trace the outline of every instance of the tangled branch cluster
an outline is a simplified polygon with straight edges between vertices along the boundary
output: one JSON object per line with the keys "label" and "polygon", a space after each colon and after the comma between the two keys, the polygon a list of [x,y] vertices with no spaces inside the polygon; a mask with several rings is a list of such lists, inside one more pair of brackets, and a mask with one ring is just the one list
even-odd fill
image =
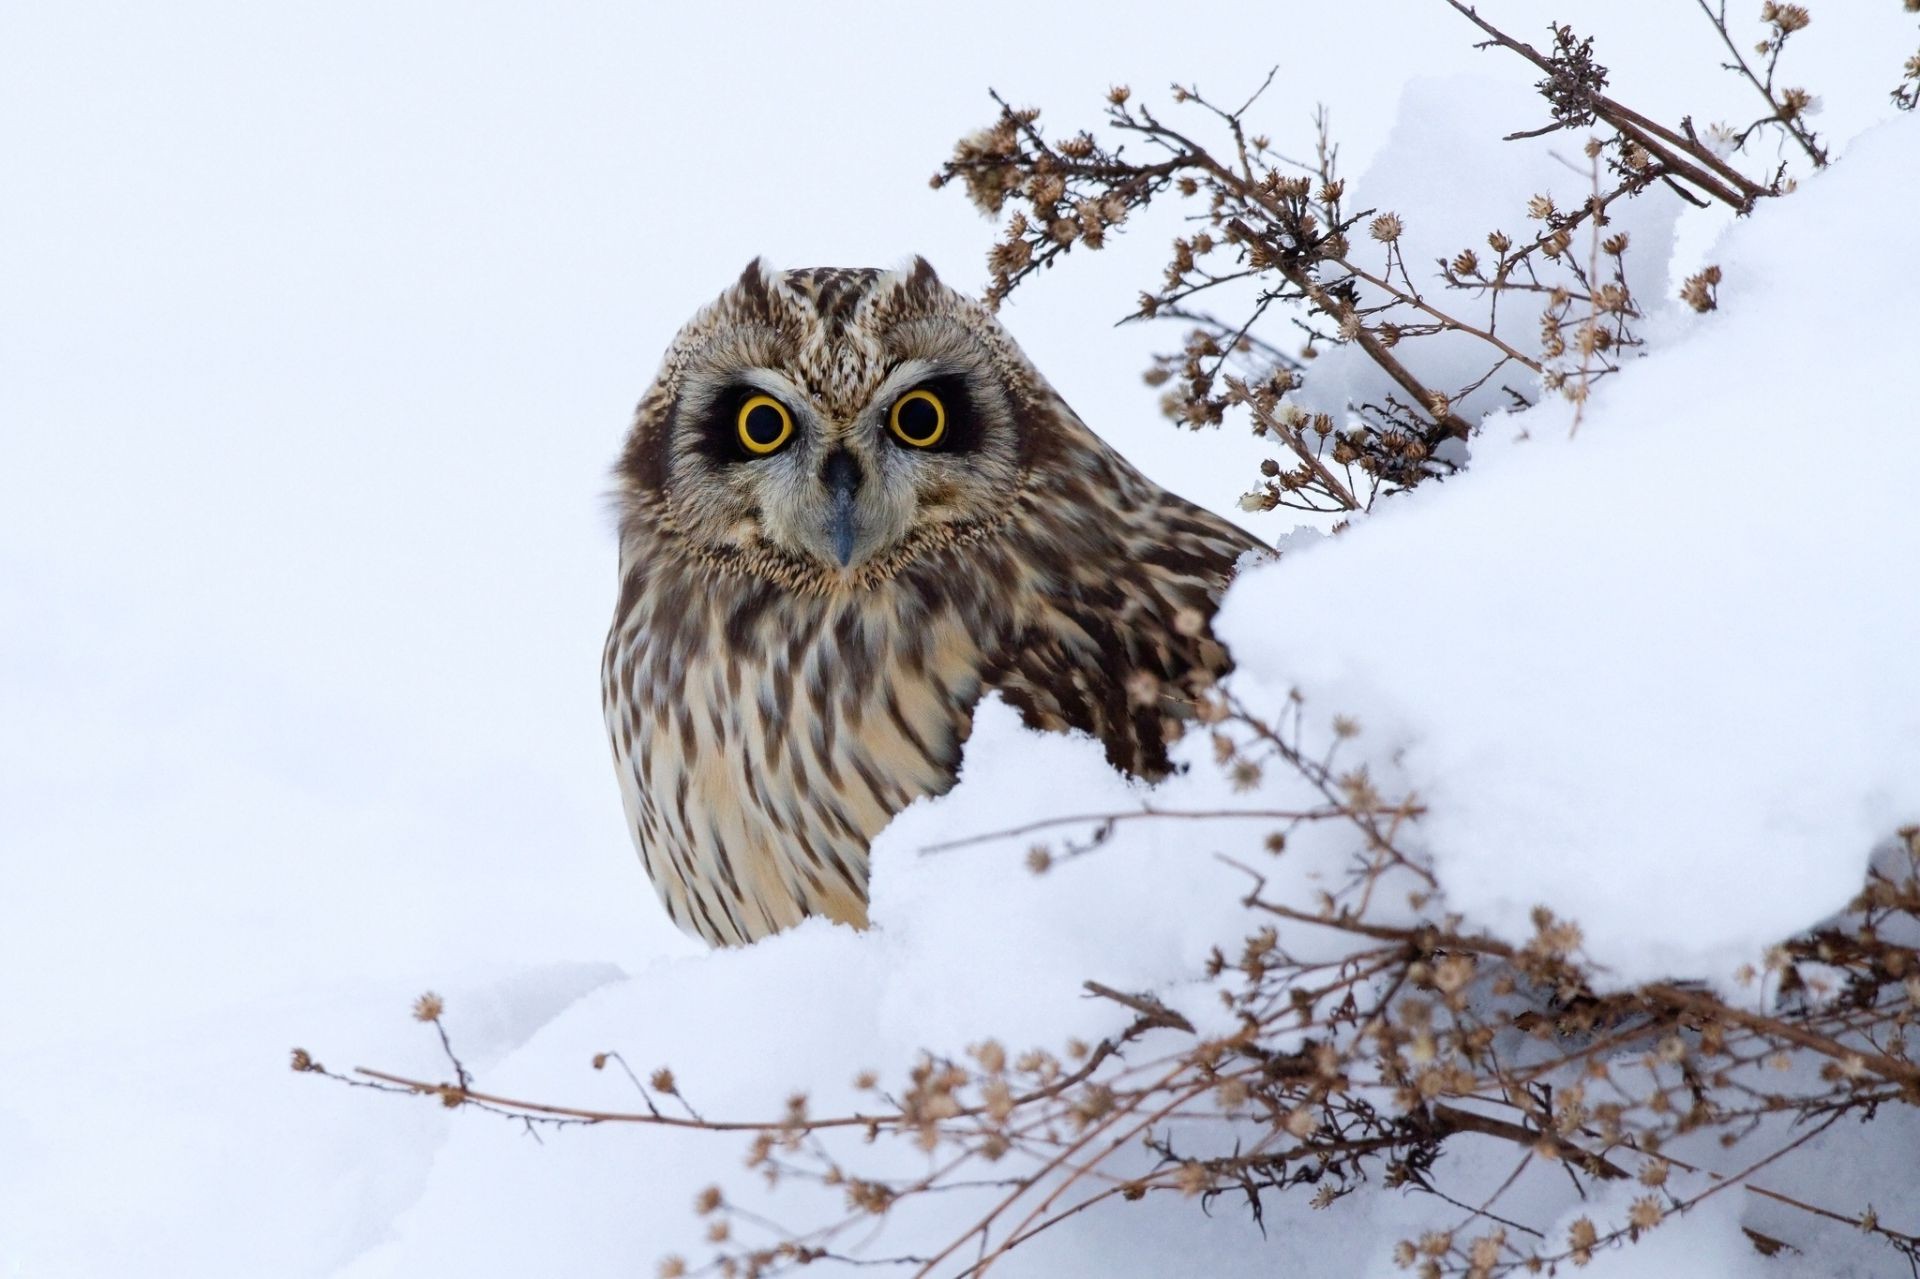
{"label": "tangled branch cluster", "polygon": [[[1077,247],[1095,251],[1152,201],[1173,192],[1200,228],[1176,239],[1160,285],[1142,294],[1133,319],[1175,319],[1189,328],[1181,348],[1156,360],[1147,380],[1171,386],[1164,402],[1169,417],[1196,429],[1244,412],[1254,432],[1282,446],[1242,505],[1339,515],[1368,509],[1377,496],[1453,472],[1477,423],[1462,406],[1483,387],[1498,386],[1509,404],[1525,406],[1536,386],[1578,402],[1635,347],[1642,310],[1623,269],[1630,237],[1608,229],[1615,205],[1657,190],[1699,206],[1718,204],[1742,214],[1794,185],[1784,161],[1759,178],[1747,175],[1731,159],[1769,129],[1791,138],[1815,168],[1827,164],[1827,150],[1807,123],[1813,95],[1775,83],[1781,53],[1810,19],[1801,6],[1765,4],[1758,70],[1741,54],[1723,11],[1697,1],[1732,53],[1730,64],[1767,101],[1767,114],[1741,127],[1715,126],[1702,138],[1688,118],[1668,127],[1608,95],[1609,70],[1597,61],[1592,41],[1556,24],[1545,50],[1508,35],[1459,0],[1446,0],[1486,38],[1481,47],[1512,53],[1535,68],[1550,120],[1508,139],[1584,132],[1589,188],[1566,208],[1542,191],[1524,209],[1525,234],[1496,229],[1435,264],[1408,262],[1399,248],[1410,213],[1352,207],[1323,110],[1311,158],[1291,159],[1247,122],[1261,92],[1234,108],[1217,105],[1191,86],[1174,86],[1171,97],[1220,138],[1210,146],[1117,87],[1109,92],[1105,139],[1086,129],[1051,140],[1039,128],[1039,111],[1006,103],[994,124],[962,140],[933,183],[960,182],[981,210],[1006,219],[989,259],[988,300],[994,303]],[[1315,356],[1340,344],[1357,348],[1395,388],[1379,402],[1348,403],[1344,415],[1303,409],[1290,395],[1311,379]],[[1423,365],[1421,339],[1458,334],[1479,343],[1485,360],[1470,376],[1447,381]],[[1698,310],[1712,309],[1717,268],[1687,282],[1682,296]],[[1538,329],[1525,336],[1500,318],[1502,306],[1538,306]],[[1245,301],[1227,317],[1202,308],[1205,294]],[[1146,160],[1128,155],[1128,144],[1145,146]]]}
{"label": "tangled branch cluster", "polygon": [[[1088,981],[1087,991],[1121,1009],[1125,1025],[1104,1039],[1017,1051],[985,1039],[959,1058],[925,1055],[891,1088],[876,1073],[855,1081],[872,1103],[849,1113],[819,1115],[800,1093],[776,1116],[707,1118],[667,1068],[642,1079],[617,1052],[591,1062],[625,1072],[643,1108],[609,1112],[485,1092],[455,1053],[439,998],[424,996],[414,1014],[438,1032],[452,1076],[435,1082],[370,1069],[338,1074],[296,1049],[295,1070],[545,1127],[620,1124],[740,1134],[761,1178],[838,1190],[844,1210],[799,1228],[774,1225],[710,1186],[693,1197],[712,1251],[704,1259],[666,1258],[659,1273],[763,1277],[834,1259],[915,1275],[978,1275],[1052,1226],[1102,1204],[1163,1196],[1242,1206],[1259,1222],[1276,1195],[1299,1193],[1321,1208],[1368,1185],[1431,1195],[1449,1221],[1398,1243],[1400,1264],[1423,1276],[1532,1274],[1624,1245],[1719,1194],[1763,1197],[1807,1229],[1747,1233],[1761,1252],[1810,1251],[1825,1222],[1865,1232],[1920,1274],[1920,1237],[1883,1224],[1869,1205],[1820,1202],[1768,1179],[1835,1126],[1920,1106],[1920,1067],[1911,1046],[1920,1004],[1920,829],[1890,839],[1846,912],[1773,950],[1740,999],[1674,982],[1608,992],[1582,957],[1578,925],[1537,912],[1532,939],[1515,946],[1450,918],[1431,868],[1408,838],[1425,811],[1415,794],[1386,795],[1365,768],[1343,764],[1358,726],[1334,718],[1329,741],[1310,745],[1301,701],[1259,714],[1217,689],[1201,702],[1220,766],[1246,791],[1276,768],[1308,783],[1313,807],[1206,814],[1145,809],[1064,820],[1081,838],[1033,846],[1036,874],[1069,857],[1095,855],[1125,822],[1265,818],[1269,834],[1238,861],[1259,928],[1217,948],[1203,974],[1230,1015],[1228,1032],[1205,1032],[1155,997]],[[989,262],[993,302],[1076,249],[1097,250],[1154,199],[1175,197],[1195,221],[1135,314],[1184,324],[1186,339],[1148,371],[1173,418],[1196,429],[1238,414],[1281,447],[1245,503],[1351,517],[1385,494],[1449,474],[1476,426],[1460,406],[1501,377],[1513,402],[1544,391],[1578,403],[1637,346],[1642,307],[1627,283],[1628,236],[1610,226],[1615,205],[1655,193],[1743,213],[1794,185],[1785,163],[1755,178],[1733,163],[1758,136],[1775,133],[1816,168],[1830,155],[1808,124],[1812,95],[1776,81],[1783,49],[1811,20],[1805,7],[1767,2],[1751,62],[1718,6],[1696,0],[1767,111],[1742,127],[1663,125],[1614,99],[1591,42],[1558,25],[1542,50],[1501,31],[1458,0],[1447,0],[1495,48],[1534,66],[1549,122],[1509,136],[1585,133],[1586,190],[1567,207],[1543,191],[1525,208],[1526,234],[1491,233],[1436,264],[1409,263],[1401,249],[1410,211],[1353,207],[1323,111],[1307,161],[1290,160],[1246,120],[1259,95],[1228,109],[1183,86],[1172,96],[1223,140],[1211,149],[1117,87],[1108,94],[1106,142],[1087,131],[1049,140],[1035,111],[1001,103],[997,121],[962,141],[934,183],[960,182],[981,208],[1006,220]],[[1295,402],[1319,352],[1356,347],[1398,390],[1336,416]],[[1271,891],[1263,868],[1308,826],[1343,833],[1347,873],[1308,903]],[[875,1226],[956,1192],[979,1206],[973,1221],[932,1251],[890,1254],[874,1246]],[[1540,1177],[1633,1189],[1558,1232],[1509,1204]],[[1506,1147],[1511,1171],[1490,1195],[1460,1198],[1439,1161],[1466,1134]],[[1446,333],[1479,344],[1483,368],[1467,381],[1437,385],[1419,357],[1423,341]],[[1717,306],[1717,266],[1686,280],[1680,296],[1697,311]],[[1918,57],[1894,98],[1911,109],[1920,80]],[[1524,341],[1500,312],[1536,307]],[[899,1150],[919,1152],[913,1176],[887,1172]],[[1214,295],[1245,302],[1227,318],[1201,308]]]}
{"label": "tangled branch cluster", "polygon": [[[1219,695],[1209,710],[1224,767],[1292,769],[1329,798],[1321,807],[1266,815],[1265,857],[1282,857],[1302,826],[1331,823],[1351,836],[1349,875],[1310,904],[1272,894],[1258,864],[1246,863],[1245,906],[1268,923],[1213,954],[1204,974],[1230,1014],[1231,1031],[1207,1034],[1153,996],[1087,984],[1129,1014],[1125,1028],[1100,1041],[1016,1052],[987,1039],[959,1059],[924,1056],[891,1091],[872,1073],[855,1081],[873,1104],[854,1113],[821,1116],[797,1093],[781,1114],[756,1120],[703,1117],[666,1068],[642,1082],[617,1053],[593,1059],[626,1072],[645,1108],[626,1112],[566,1107],[486,1093],[452,1050],[439,998],[424,995],[414,1013],[438,1031],[452,1078],[431,1082],[368,1069],[338,1075],[296,1049],[294,1069],[545,1127],[590,1124],[684,1127],[749,1136],[746,1163],[770,1184],[803,1183],[840,1190],[845,1212],[808,1228],[781,1228],[711,1187],[694,1196],[714,1252],[702,1262],[665,1258],[660,1274],[763,1279],[824,1259],[853,1260],[916,1275],[976,1275],[1049,1228],[1106,1202],[1167,1195],[1242,1206],[1260,1221],[1270,1195],[1300,1192],[1321,1208],[1368,1185],[1428,1194],[1455,1211],[1455,1222],[1400,1241],[1396,1256],[1421,1276],[1534,1274],[1627,1243],[1716,1195],[1738,1192],[1869,1233],[1906,1262],[1920,1266],[1920,1237],[1891,1228],[1862,1206],[1819,1202],[1770,1186],[1765,1173],[1837,1125],[1920,1104],[1920,1064],[1910,1050],[1920,1023],[1920,829],[1907,829],[1880,851],[1865,887],[1842,915],[1772,951],[1764,970],[1740,974],[1754,996],[1735,1000],[1676,982],[1600,994],[1581,956],[1578,925],[1537,910],[1531,940],[1515,946],[1441,914],[1431,869],[1404,841],[1422,811],[1416,797],[1382,795],[1364,770],[1339,765],[1355,726],[1339,723],[1327,749],[1308,750],[1299,700],[1272,723]],[[1571,1178],[1577,1187],[1630,1182],[1637,1192],[1617,1218],[1585,1214],[1557,1238],[1501,1201],[1529,1178]],[[879,1222],[954,1191],[975,1195],[979,1216],[934,1252],[893,1255],[864,1247]],[[1451,1140],[1470,1133],[1510,1147],[1511,1170],[1495,1193],[1470,1203],[1451,1193],[1437,1165]],[[1145,810],[1069,820],[1090,833],[1040,861],[1095,851],[1125,820],[1206,820],[1220,815]],[[917,1175],[893,1177],[861,1167],[903,1149],[925,1152]],[[1808,1251],[1808,1239],[1747,1231],[1762,1252]]]}

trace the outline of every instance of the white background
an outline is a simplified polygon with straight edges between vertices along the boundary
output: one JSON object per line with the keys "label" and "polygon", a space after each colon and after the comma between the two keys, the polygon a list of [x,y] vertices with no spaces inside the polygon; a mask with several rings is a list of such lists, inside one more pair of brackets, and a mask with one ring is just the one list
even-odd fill
{"label": "white background", "polygon": [[[993,230],[958,193],[926,186],[955,138],[993,118],[987,87],[1044,108],[1054,130],[1094,123],[1112,82],[1155,102],[1172,78],[1235,101],[1280,65],[1260,117],[1284,150],[1306,151],[1312,105],[1329,103],[1349,173],[1382,146],[1408,81],[1470,73],[1523,87],[1536,77],[1513,57],[1473,51],[1473,30],[1441,5],[1358,0],[1336,6],[991,5],[933,14],[909,6],[9,5],[0,42],[0,731],[0,1275],[326,1273],[377,1245],[418,1188],[444,1120],[288,1075],[290,1044],[391,1058],[414,1039],[403,1009],[422,988],[512,988],[494,1012],[502,1052],[582,991],[696,952],[657,908],[624,832],[598,716],[597,658],[615,587],[606,477],[630,412],[674,329],[758,253],[783,266],[893,264],[919,252],[962,288],[979,284]],[[1083,416],[1169,487],[1221,510],[1250,484],[1253,441],[1176,433],[1137,374],[1173,331],[1109,327],[1156,276],[1173,223],[1163,216],[1022,289],[1004,320]],[[1620,96],[1655,115],[1718,118],[1751,109],[1729,78],[1709,105],[1691,97],[1718,44],[1689,4],[1607,4],[1601,42]],[[1913,30],[1896,3],[1819,5],[1794,78],[1824,93],[1823,126],[1843,140],[1879,116]],[[1496,0],[1482,10],[1536,41],[1557,7]],[[685,1014],[732,1026],[737,1010],[712,1005]],[[1485,120],[1489,134],[1538,124],[1535,117]]]}

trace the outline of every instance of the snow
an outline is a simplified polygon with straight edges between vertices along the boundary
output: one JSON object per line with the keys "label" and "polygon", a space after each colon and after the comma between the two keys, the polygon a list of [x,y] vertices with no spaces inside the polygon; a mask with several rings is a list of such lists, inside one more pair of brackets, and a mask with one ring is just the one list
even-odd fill
{"label": "snow", "polygon": [[[1581,924],[1588,953],[1622,983],[1675,975],[1724,978],[1768,944],[1844,904],[1860,887],[1873,844],[1920,813],[1920,593],[1902,588],[1903,567],[1920,561],[1920,522],[1901,481],[1870,463],[1829,473],[1810,433],[1844,435],[1846,458],[1899,457],[1912,420],[1907,387],[1887,373],[1888,354],[1920,337],[1911,316],[1887,316],[1875,282],[1920,273],[1920,255],[1904,237],[1832,233],[1850,217],[1895,203],[1920,163],[1920,132],[1901,121],[1858,140],[1835,173],[1728,233],[1716,254],[1728,276],[1720,311],[1684,327],[1624,376],[1598,384],[1577,437],[1564,403],[1491,422],[1466,475],[1399,500],[1339,538],[1242,577],[1218,626],[1248,673],[1296,683],[1405,745],[1401,762],[1433,809],[1423,828],[1451,905],[1498,931],[1524,938],[1536,903]],[[1409,639],[1408,623],[1443,636],[1440,652]]]}
{"label": "snow", "polygon": [[[1274,133],[1328,101],[1359,193],[1400,203],[1424,260],[1478,241],[1490,211],[1415,198],[1443,155],[1512,166],[1513,191],[1580,186],[1546,151],[1496,148],[1532,76],[1472,43],[1443,7],[1362,2],[1289,15],[1285,48],[1230,41],[1183,53],[1157,6],[1110,6],[1104,22],[1031,6],[983,8],[927,43],[923,13],[813,10],[332,6],[313,15],[210,3],[156,10],[68,6],[16,16],[0,54],[0,164],[23,177],[0,231],[0,1274],[635,1275],[667,1251],[700,1252],[692,1194],[710,1181],[755,1193],[730,1138],[609,1128],[547,1132],[290,1075],[286,1049],[438,1079],[439,1045],[405,1010],[434,988],[464,1059],[500,1094],[632,1109],[632,1084],[589,1059],[617,1049],[641,1072],[668,1063],[706,1114],[773,1115],[801,1087],[821,1114],[856,1104],[852,1076],[997,1037],[1012,1049],[1107,1033],[1124,1015],[1081,983],[1154,990],[1199,1024],[1221,1013],[1192,977],[1208,946],[1245,933],[1243,861],[1263,824],[1130,821],[1099,851],[1030,873],[1027,848],[1085,836],[1084,824],[923,854],[929,845],[1143,801],[1084,741],[1031,734],[1000,704],[985,705],[956,791],[904,814],[878,845],[872,933],[813,924],[740,953],[706,954],[666,924],[628,846],[598,724],[597,653],[613,594],[605,474],[630,407],[672,329],[758,251],[784,262],[886,263],[923,251],[957,284],[977,279],[990,227],[924,181],[954,137],[988,119],[987,85],[1078,124],[1114,81],[1252,86],[1278,58]],[[1916,814],[1915,525],[1900,485],[1915,318],[1887,290],[1920,274],[1895,212],[1912,206],[1917,130],[1906,120],[1846,143],[1836,171],[1729,231],[1689,214],[1681,250],[1726,268],[1719,314],[1661,316],[1652,355],[1597,393],[1574,440],[1556,408],[1490,426],[1469,471],[1247,577],[1223,620],[1250,701],[1304,688],[1318,712],[1359,716],[1363,747],[1419,791],[1450,906],[1511,933],[1537,901],[1580,919],[1589,951],[1619,979],[1683,972],[1715,981],[1850,893],[1873,840]],[[1083,416],[1169,486],[1230,514],[1263,446],[1239,434],[1172,432],[1134,376],[1169,331],[1103,328],[1155,274],[1173,223],[1151,221],[1015,297],[1007,322]],[[1319,1212],[1274,1204],[1264,1239],[1240,1214],[1149,1202],[1090,1215],[1045,1239],[1012,1274],[1184,1274],[1203,1248],[1212,1274],[1391,1274],[1391,1242],[1430,1221],[1431,1200],[1369,1193]],[[1817,13],[1801,64],[1842,142],[1885,113],[1884,88],[1857,66],[1912,35],[1890,7]],[[1674,118],[1711,43],[1644,0],[1608,8],[1620,96]],[[1768,1211],[1729,1193],[1594,1272],[1768,1274],[1738,1233]],[[1150,796],[1166,810],[1296,802],[1286,777],[1239,796],[1191,741],[1192,769]],[[1853,1192],[1873,1183],[1858,1149],[1830,1133],[1790,1175]],[[1275,894],[1306,897],[1334,854],[1310,838],[1261,869]],[[1491,1142],[1462,1142],[1453,1175],[1491,1190],[1511,1164]],[[900,1225],[889,1247],[937,1238],[966,1207],[958,1197]],[[759,1205],[794,1221],[831,1202],[790,1187]],[[1841,1241],[1832,1267],[1869,1275],[1884,1256]],[[1549,9],[1519,2],[1483,9],[1537,31]],[[1920,1231],[1920,1204],[1878,1203],[1889,1225]],[[1663,229],[1634,233],[1651,271]]]}
{"label": "snow", "polygon": [[[1576,209],[1591,191],[1590,163],[1579,150],[1585,134],[1502,141],[1503,135],[1536,122],[1544,105],[1530,84],[1490,82],[1479,74],[1413,79],[1401,93],[1394,126],[1380,152],[1350,188],[1348,210],[1397,214],[1404,225],[1395,246],[1402,267],[1387,269],[1387,248],[1368,235],[1369,215],[1352,236],[1354,264],[1427,296],[1442,292],[1440,263],[1472,249],[1490,276],[1496,256],[1488,247],[1488,234],[1499,231],[1523,247],[1542,227],[1525,216],[1530,198],[1550,191],[1561,209]],[[1528,389],[1531,374],[1512,364],[1490,379],[1483,378],[1493,364],[1480,337],[1442,332],[1405,344],[1394,351],[1423,384],[1454,397],[1453,410],[1472,422],[1513,401],[1505,388]],[[1355,345],[1323,347],[1293,399],[1305,409],[1343,420],[1347,405],[1404,401],[1407,393]],[[1678,200],[1639,200],[1620,203],[1607,234],[1626,232],[1635,248],[1623,257],[1632,295],[1653,307],[1666,299],[1668,252],[1682,205]],[[1445,297],[1448,308],[1524,351],[1538,343],[1539,308],[1508,296],[1497,311],[1456,294]],[[1362,282],[1355,301],[1364,308],[1383,306],[1390,298],[1381,288]],[[1481,382],[1469,395],[1457,392]]]}

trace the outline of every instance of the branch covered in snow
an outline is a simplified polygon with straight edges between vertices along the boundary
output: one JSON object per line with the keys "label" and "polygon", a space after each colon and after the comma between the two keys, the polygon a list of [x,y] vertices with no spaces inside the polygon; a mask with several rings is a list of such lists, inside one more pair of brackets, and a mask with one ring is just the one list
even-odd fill
{"label": "branch covered in snow", "polygon": [[[1318,111],[1312,158],[1292,159],[1248,121],[1274,77],[1238,107],[1217,106],[1193,86],[1175,85],[1171,96],[1221,136],[1217,146],[1161,117],[1122,86],[1110,90],[1106,115],[1111,141],[1084,130],[1049,141],[1033,108],[1015,108],[996,94],[1000,118],[961,141],[933,184],[960,182],[980,209],[995,216],[1014,204],[989,259],[988,299],[994,303],[1077,247],[1096,251],[1139,211],[1171,191],[1203,228],[1175,239],[1163,281],[1142,295],[1133,319],[1173,319],[1192,326],[1181,350],[1157,360],[1147,380],[1173,386],[1164,403],[1168,417],[1198,430],[1244,411],[1255,434],[1281,442],[1292,461],[1273,460],[1241,503],[1249,510],[1291,509],[1338,516],[1370,509],[1377,496],[1457,471],[1465,442],[1488,411],[1529,405],[1537,387],[1579,403],[1637,347],[1644,309],[1626,260],[1633,237],[1619,223],[1622,204],[1657,191],[1697,206],[1715,202],[1741,213],[1794,187],[1785,164],[1752,178],[1730,161],[1766,125],[1778,125],[1822,168],[1828,151],[1806,124],[1813,100],[1803,89],[1777,89],[1774,74],[1789,39],[1809,21],[1801,7],[1767,4],[1764,76],[1735,61],[1774,109],[1759,122],[1698,137],[1689,118],[1667,127],[1606,93],[1610,72],[1571,27],[1555,24],[1546,51],[1516,38],[1457,0],[1447,0],[1497,48],[1539,69],[1551,122],[1505,135],[1509,142],[1584,130],[1584,191],[1564,205],[1540,190],[1525,204],[1526,233],[1484,229],[1484,246],[1450,244],[1436,257],[1437,273],[1407,255],[1414,209],[1357,206],[1339,172],[1327,111]],[[1702,2],[1707,18],[1733,48],[1725,15]],[[1233,299],[1228,317],[1199,306],[1214,293]],[[1277,320],[1306,337],[1303,346],[1269,330]],[[1126,143],[1145,143],[1153,160],[1130,159]],[[1472,185],[1480,175],[1461,171],[1446,180]]]}
{"label": "branch covered in snow", "polygon": [[[1214,142],[1111,90],[1106,138],[1043,135],[1038,112],[1007,104],[941,171],[1006,223],[990,259],[994,300],[1168,196],[1195,222],[1135,315],[1182,322],[1187,341],[1148,370],[1174,420],[1196,429],[1238,414],[1279,449],[1243,506],[1309,510],[1351,531],[1241,576],[1217,624],[1239,669],[1200,699],[1180,772],[1149,793],[1126,790],[1086,743],[1022,733],[996,703],[982,704],[956,790],[903,812],[876,844],[875,935],[859,939],[867,969],[808,968],[801,931],[711,962],[739,975],[752,1076],[786,1081],[790,957],[806,999],[831,984],[864,1021],[887,1001],[969,1005],[966,1036],[845,1081],[796,1067],[787,1101],[723,1111],[720,1071],[631,1070],[622,1051],[593,1054],[599,1097],[571,1103],[475,1076],[455,1050],[442,1000],[421,1000],[451,1076],[379,1067],[337,1073],[296,1050],[296,1071],[546,1128],[640,1129],[633,1142],[745,1141],[750,1178],[686,1184],[703,1240],[664,1259],[661,1275],[771,1276],[826,1262],[919,1276],[977,1276],[1012,1255],[1043,1268],[1049,1245],[1098,1213],[1104,1231],[1234,1210],[1259,1229],[1391,1199],[1415,1209],[1362,1219],[1404,1270],[1477,1279],[1600,1262],[1725,1211],[1740,1251],[1826,1258],[1841,1238],[1920,1269],[1910,1150],[1920,1119],[1920,838],[1911,590],[1912,504],[1899,479],[1868,477],[1817,522],[1784,523],[1804,485],[1809,423],[1840,415],[1885,458],[1910,441],[1873,338],[1897,350],[1914,321],[1874,314],[1876,278],[1920,271],[1920,250],[1869,235],[1918,153],[1905,134],[1841,165],[1806,123],[1813,99],[1774,80],[1782,49],[1812,19],[1801,6],[1766,4],[1760,65],[1740,54],[1723,9],[1700,6],[1771,113],[1738,130],[1663,124],[1612,96],[1591,42],[1558,24],[1539,50],[1451,0],[1493,49],[1534,65],[1550,118],[1477,153],[1458,134],[1498,114],[1431,88],[1410,90],[1407,134],[1350,188],[1324,110],[1298,162],[1249,124],[1261,92],[1236,107],[1175,87]],[[1713,202],[1744,216],[1749,256],[1666,281],[1674,215]],[[1763,134],[1825,171],[1800,199],[1785,164],[1756,177],[1735,162]],[[1709,470],[1678,514],[1645,500],[1680,457]],[[1814,338],[1829,344],[1816,374],[1774,367]],[[1461,482],[1398,504],[1376,500],[1465,470]],[[1565,169],[1579,190],[1558,200],[1539,180]],[[1581,139],[1580,162],[1546,150],[1561,133]],[[1833,260],[1811,267],[1800,248],[1820,236]]]}
{"label": "branch covered in snow", "polygon": [[[1356,839],[1348,879],[1306,909],[1273,893],[1258,863],[1244,864],[1246,908],[1271,922],[1213,955],[1204,976],[1227,1013],[1228,1030],[1204,1032],[1153,996],[1088,986],[1134,1015],[1122,1029],[1096,1042],[1017,1052],[985,1039],[961,1059],[926,1055],[893,1090],[872,1074],[855,1081],[873,1100],[857,1112],[819,1116],[800,1092],[777,1117],[664,1114],[652,1094],[680,1095],[683,1086],[663,1067],[646,1087],[628,1070],[644,1111],[592,1108],[505,1097],[478,1087],[447,1041],[439,1000],[427,997],[454,1078],[433,1082],[365,1068],[340,1076],[296,1050],[295,1070],[506,1116],[530,1128],[624,1124],[752,1134],[746,1162],[771,1186],[805,1184],[842,1193],[846,1212],[804,1227],[780,1226],[715,1185],[694,1196],[715,1252],[700,1264],[668,1257],[662,1275],[772,1276],[823,1260],[857,1260],[917,1275],[976,1275],[1055,1226],[1103,1203],[1163,1196],[1241,1205],[1260,1221],[1269,1195],[1298,1189],[1320,1208],[1370,1185],[1423,1192],[1464,1210],[1457,1223],[1402,1241],[1398,1257],[1424,1275],[1496,1276],[1589,1259],[1733,1189],[1816,1218],[1850,1223],[1920,1263],[1920,1238],[1885,1225],[1858,1205],[1821,1202],[1769,1185],[1767,1169],[1845,1121],[1871,1120],[1885,1107],[1920,1107],[1920,1066],[1906,1054],[1920,1004],[1920,829],[1884,849],[1867,885],[1843,915],[1783,945],[1747,981],[1758,999],[1667,982],[1596,994],[1576,925],[1539,911],[1533,938],[1519,946],[1435,914],[1423,859],[1397,844],[1409,806],[1313,762],[1289,730],[1223,708],[1215,730],[1234,739],[1223,766],[1287,759],[1349,793],[1337,816]],[[1633,1188],[1614,1216],[1584,1211],[1554,1235],[1499,1202],[1529,1169],[1555,1168],[1591,1198],[1611,1183]],[[931,1250],[899,1255],[865,1245],[879,1226],[929,1199],[957,1194],[979,1203],[968,1225]],[[1499,1191],[1476,1206],[1450,1194],[1442,1156],[1467,1136],[1505,1145],[1512,1169]],[[902,1177],[862,1166],[901,1152],[925,1152],[924,1170]],[[1291,815],[1263,840],[1267,859],[1286,856],[1288,834],[1323,814]],[[1763,1253],[1801,1248],[1790,1238],[1747,1230]],[[1130,814],[1095,819],[1093,846]]]}

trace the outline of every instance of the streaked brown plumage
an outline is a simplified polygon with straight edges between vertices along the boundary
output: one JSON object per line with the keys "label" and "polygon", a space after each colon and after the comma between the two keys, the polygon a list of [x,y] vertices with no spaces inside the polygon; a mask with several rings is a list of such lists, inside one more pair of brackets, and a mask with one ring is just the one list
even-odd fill
{"label": "streaked brown plumage", "polygon": [[[814,914],[865,925],[868,841],[914,798],[948,790],[978,697],[995,689],[1035,727],[1092,733],[1116,767],[1149,779],[1168,771],[1167,742],[1194,694],[1229,664],[1206,628],[1239,555],[1259,544],[1226,522],[1155,486],[1086,428],[982,306],[942,286],[923,259],[903,272],[831,269],[770,273],[757,262],[676,337],[640,407],[619,466],[620,594],[603,661],[603,702],[627,816],[646,869],[675,923],[716,945],[746,943]],[[894,404],[906,405],[908,427],[889,426]],[[915,447],[913,429],[939,437],[935,446]]]}

